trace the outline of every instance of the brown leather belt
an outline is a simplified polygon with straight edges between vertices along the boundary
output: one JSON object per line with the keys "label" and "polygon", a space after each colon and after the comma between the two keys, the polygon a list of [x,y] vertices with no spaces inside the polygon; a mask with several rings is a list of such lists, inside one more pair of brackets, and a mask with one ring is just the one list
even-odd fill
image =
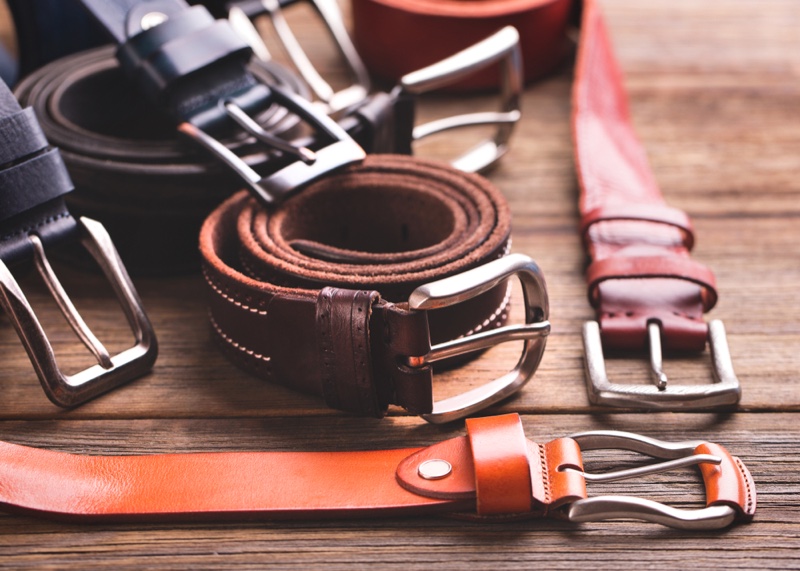
{"label": "brown leather belt", "polygon": [[[504,197],[487,180],[438,163],[397,155],[372,155],[361,164],[324,177],[275,209],[266,210],[245,193],[236,194],[211,214],[201,230],[200,246],[209,293],[212,326],[224,352],[235,364],[256,375],[324,398],[330,406],[363,415],[382,416],[391,403],[432,420],[447,421],[480,409],[518,389],[538,366],[549,330],[547,297],[543,279],[536,265],[524,256],[505,257],[510,245],[510,216]],[[433,404],[431,362],[498,343],[528,336],[518,368],[480,392]],[[502,327],[508,316],[509,288],[506,278],[518,273],[526,291],[526,326]]]}
{"label": "brown leather belt", "polygon": [[[353,28],[353,40],[366,65],[372,73],[379,77],[395,80],[415,69],[423,67],[466,47],[506,26],[513,26],[519,31],[526,81],[532,81],[554,71],[573,50],[567,34],[571,13],[571,0],[372,0],[352,0]],[[458,84],[467,88],[483,88],[498,84],[499,76],[495,73],[483,73]]]}
{"label": "brown leather belt", "polygon": [[[682,529],[712,529],[752,519],[756,508],[756,489],[746,466],[719,445],[702,442],[666,443],[624,432],[591,432],[538,444],[526,439],[517,414],[467,420],[468,434],[425,448],[353,452],[241,452],[122,456],[82,456],[0,442],[0,504],[4,509],[73,521],[190,520],[215,519],[282,519],[453,514],[494,522],[526,517],[556,517],[578,522],[623,518],[643,519]],[[682,511],[648,500],[627,496],[587,497],[586,483],[598,480],[609,481],[696,464],[700,466],[706,491],[706,508]],[[583,451],[609,448],[631,450],[668,461],[635,469],[596,475],[584,471]]]}
{"label": "brown leather belt", "polygon": [[[598,404],[684,409],[736,404],[740,397],[739,383],[733,371],[721,321],[703,322],[703,313],[713,307],[717,299],[714,277],[708,268],[688,258],[695,239],[687,214],[666,205],[649,166],[644,150],[632,128],[621,74],[615,59],[602,13],[594,0],[588,0],[584,6],[573,96],[573,126],[580,191],[581,233],[592,262],[587,271],[590,303],[596,308],[598,321],[584,325],[587,378],[590,400]],[[710,341],[715,384],[694,386],[668,385],[661,363],[661,347],[668,351],[701,352]],[[612,350],[644,350],[649,344],[654,385],[620,385],[609,382],[603,360],[603,347]]]}

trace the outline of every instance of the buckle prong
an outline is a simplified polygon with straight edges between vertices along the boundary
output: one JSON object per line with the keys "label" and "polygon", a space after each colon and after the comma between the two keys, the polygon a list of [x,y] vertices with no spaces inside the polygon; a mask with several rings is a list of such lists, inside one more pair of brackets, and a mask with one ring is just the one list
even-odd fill
{"label": "buckle prong", "polygon": [[[567,519],[574,522],[589,522],[616,519],[639,519],[685,530],[702,530],[722,528],[732,523],[736,516],[734,508],[728,505],[714,505],[699,509],[679,509],[654,501],[638,497],[606,495],[577,500],[567,506]],[[602,474],[592,474],[569,468],[564,470],[579,472],[590,482],[602,482],[615,481],[704,463],[721,464],[723,460],[718,456],[707,454],[694,454],[700,442],[687,442],[671,443],[631,433],[612,431],[591,431],[570,436],[578,443],[582,452],[600,449],[621,449],[640,453],[665,461],[645,466]]]}
{"label": "buckle prong", "polygon": [[741,394],[740,383],[734,372],[723,324],[719,319],[708,322],[708,337],[712,363],[713,383],[706,385],[666,385],[666,375],[662,372],[660,329],[656,322],[648,323],[648,333],[650,349],[651,375],[655,385],[624,385],[610,382],[606,371],[599,325],[595,320],[584,323],[583,330],[584,359],[588,397],[592,404],[600,405],[675,410],[691,410],[738,404]]}
{"label": "buckle prong", "polygon": [[264,129],[235,103],[229,102],[225,102],[224,107],[227,115],[246,131],[257,139],[274,148],[283,152],[293,155],[307,164],[313,164],[316,160],[316,156],[313,151],[304,146],[296,146],[285,140],[270,133]]}
{"label": "buckle prong", "polygon": [[422,415],[425,420],[434,423],[444,423],[462,418],[487,407],[517,392],[532,376],[541,361],[550,327],[548,320],[549,305],[545,282],[541,271],[534,261],[522,254],[512,254],[459,274],[418,287],[409,298],[409,309],[414,310],[430,310],[458,304],[490,290],[515,274],[519,279],[523,290],[525,306],[525,324],[508,326],[465,336],[455,340],[433,346],[428,354],[409,358],[407,365],[414,367],[422,367],[438,360],[464,354],[513,340],[524,340],[524,346],[519,361],[512,371],[480,387],[435,403],[431,413]]}

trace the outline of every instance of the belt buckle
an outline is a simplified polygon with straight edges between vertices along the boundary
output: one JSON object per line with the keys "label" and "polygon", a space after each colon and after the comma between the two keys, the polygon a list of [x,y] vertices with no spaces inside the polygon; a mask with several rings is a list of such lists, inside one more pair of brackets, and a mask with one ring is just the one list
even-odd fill
{"label": "belt buckle", "polygon": [[83,217],[79,221],[82,243],[99,265],[112,286],[135,336],[135,345],[112,357],[85,323],[64,290],[48,261],[41,241],[37,235],[30,234],[29,239],[33,247],[35,264],[61,311],[78,337],[95,356],[99,363],[73,375],[66,375],[60,370],[51,345],[39,321],[21,289],[6,265],[0,260],[0,306],[9,317],[27,352],[47,396],[54,404],[67,408],[81,404],[145,373],[152,367],[157,355],[157,342],[152,326],[142,308],[142,304],[107,232],[100,223]]}
{"label": "belt buckle", "polygon": [[713,319],[708,326],[713,376],[714,383],[706,385],[691,385],[669,386],[662,367],[660,328],[657,322],[648,323],[652,385],[623,385],[610,382],[605,367],[599,324],[595,321],[586,322],[583,327],[586,380],[589,399],[593,404],[615,406],[630,406],[660,409],[690,410],[737,404],[742,393],[739,382],[734,372],[723,323]]}
{"label": "belt buckle", "polygon": [[[737,514],[733,507],[726,505],[714,505],[699,509],[680,509],[647,499],[630,496],[607,495],[577,500],[567,506],[566,518],[573,522],[590,522],[614,519],[639,519],[683,530],[705,530],[722,528],[732,523]],[[631,433],[615,431],[592,431],[569,436],[578,443],[581,451],[604,449],[619,449],[641,453],[664,461],[659,463],[613,472],[594,474],[566,466],[563,470],[580,473],[587,482],[612,482],[704,463],[719,465],[722,461],[721,457],[709,454],[701,454],[694,451],[702,442],[689,442],[671,443]]]}
{"label": "belt buckle", "polygon": [[265,13],[270,19],[278,39],[301,76],[324,107],[325,113],[332,114],[348,108],[364,100],[369,93],[371,84],[368,72],[350,38],[343,20],[341,10],[335,0],[309,0],[316,13],[320,16],[354,80],[353,84],[337,92],[325,81],[309,59],[284,17],[283,8],[290,4],[297,3],[297,0],[261,0],[255,3],[234,3],[229,7],[228,18],[232,26],[250,45],[257,57],[268,62],[272,56],[251,19]]}
{"label": "belt buckle", "polygon": [[493,112],[478,112],[458,115],[435,120],[414,127],[411,141],[418,141],[434,134],[453,129],[482,125],[497,125],[494,135],[451,161],[451,166],[466,172],[483,172],[492,167],[508,150],[508,143],[516,123],[521,116],[520,101],[523,84],[523,73],[518,31],[513,27],[507,26],[489,37],[443,60],[403,76],[397,89],[402,93],[417,95],[452,84],[479,70],[499,62],[502,67],[503,78],[500,96],[500,110]]}
{"label": "belt buckle", "polygon": [[202,129],[187,121],[180,124],[177,130],[189,136],[217,157],[237,174],[261,202],[267,206],[276,205],[290,195],[331,171],[364,160],[366,152],[331,118],[315,109],[311,102],[286,90],[271,86],[273,100],[287,109],[332,140],[328,145],[313,151],[307,147],[295,145],[267,132],[236,104],[230,101],[220,102],[228,116],[249,134],[274,149],[294,156],[299,159],[273,173],[263,177],[223,144]]}
{"label": "belt buckle", "polygon": [[512,371],[480,387],[435,403],[431,413],[421,415],[426,420],[434,424],[444,423],[459,419],[481,410],[515,393],[524,386],[536,370],[542,357],[550,330],[548,297],[542,272],[533,260],[523,254],[512,254],[459,274],[418,287],[409,297],[410,310],[424,311],[455,305],[472,298],[493,288],[509,277],[516,275],[521,283],[525,301],[525,324],[507,326],[477,333],[432,346],[428,354],[409,358],[407,364],[412,367],[422,367],[444,359],[487,348],[512,340],[524,340],[524,347],[518,363]]}

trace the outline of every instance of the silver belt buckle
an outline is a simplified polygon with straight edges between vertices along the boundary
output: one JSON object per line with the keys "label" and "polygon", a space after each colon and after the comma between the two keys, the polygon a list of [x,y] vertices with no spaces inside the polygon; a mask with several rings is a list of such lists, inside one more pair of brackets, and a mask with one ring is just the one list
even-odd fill
{"label": "silver belt buckle", "polygon": [[[277,37],[303,79],[323,106],[326,113],[333,114],[348,108],[364,100],[370,92],[370,80],[369,75],[349,36],[336,0],[308,0],[315,10],[321,17],[349,71],[354,83],[348,87],[337,92],[323,78],[311,62],[285,19],[281,5],[278,0],[261,0],[262,11],[270,18]],[[272,58],[267,47],[247,14],[234,4],[229,10],[228,18],[232,26],[252,48],[257,57],[267,62]]]}
{"label": "silver belt buckle", "polygon": [[542,272],[533,260],[523,254],[512,254],[460,274],[418,287],[409,297],[410,310],[424,311],[455,305],[488,291],[510,277],[516,275],[522,284],[525,306],[525,324],[506,326],[473,334],[433,346],[428,354],[409,358],[407,364],[412,367],[422,367],[438,361],[515,340],[525,340],[520,360],[512,371],[480,387],[435,403],[431,413],[421,415],[424,419],[432,423],[444,423],[459,419],[481,410],[517,392],[528,382],[540,363],[550,329],[548,296]]}
{"label": "silver belt buckle", "polygon": [[0,260],[0,305],[8,316],[27,352],[47,396],[55,404],[64,407],[74,407],[146,373],[151,369],[157,355],[157,342],[154,332],[132,283],[107,232],[100,223],[82,217],[78,222],[82,234],[81,242],[100,266],[115,292],[135,337],[135,346],[112,356],[90,330],[70,300],[48,262],[41,240],[34,234],[28,235],[34,250],[35,264],[61,311],[76,334],[95,357],[98,364],[72,375],[65,375],[58,366],[53,349],[39,321],[21,289],[5,264]]}
{"label": "silver belt buckle", "polygon": [[[661,524],[669,527],[686,530],[706,530],[723,528],[731,524],[737,515],[734,508],[727,505],[715,505],[697,509],[678,509],[647,499],[631,496],[608,495],[577,500],[566,506],[566,518],[573,522],[588,522],[618,519],[637,519]],[[565,468],[565,470],[580,473],[587,482],[610,482],[637,477],[704,463],[719,465],[722,460],[719,456],[694,453],[700,442],[688,442],[670,443],[632,433],[613,431],[591,431],[569,436],[579,444],[581,452],[602,449],[621,449],[640,453],[665,461],[635,468],[600,474],[594,474],[573,468]]]}
{"label": "silver belt buckle", "polygon": [[500,63],[503,75],[499,111],[470,113],[439,119],[414,127],[412,141],[417,141],[437,133],[454,129],[483,125],[497,125],[493,136],[451,161],[452,166],[466,172],[483,172],[492,167],[508,150],[508,143],[515,125],[521,116],[520,101],[523,85],[522,59],[518,32],[514,27],[507,26],[484,40],[432,65],[403,76],[397,89],[404,93],[416,95],[449,85],[493,64]]}
{"label": "silver belt buckle", "polygon": [[652,385],[624,385],[610,382],[605,367],[599,324],[595,321],[586,322],[583,327],[586,380],[589,399],[592,404],[623,407],[647,408],[667,410],[685,410],[702,409],[737,404],[741,396],[741,388],[733,368],[723,323],[717,319],[709,322],[709,341],[714,382],[706,385],[668,385],[667,376],[663,373],[659,325],[654,322],[648,324]]}

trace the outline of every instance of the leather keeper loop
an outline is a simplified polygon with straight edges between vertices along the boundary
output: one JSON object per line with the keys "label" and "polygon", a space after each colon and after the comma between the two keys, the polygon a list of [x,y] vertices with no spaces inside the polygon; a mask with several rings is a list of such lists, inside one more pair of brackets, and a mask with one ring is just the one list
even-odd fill
{"label": "leather keeper loop", "polygon": [[589,299],[592,306],[597,306],[599,299],[597,292],[597,288],[600,283],[607,280],[662,278],[685,280],[700,285],[703,289],[703,307],[706,312],[715,306],[717,301],[716,282],[713,274],[707,267],[688,258],[654,256],[650,257],[640,256],[635,257],[619,256],[593,261],[587,269],[586,278],[589,288]]}
{"label": "leather keeper loop", "polygon": [[708,454],[721,458],[722,462],[718,465],[707,463],[700,464],[700,469],[704,480],[706,491],[707,505],[727,505],[734,508],[742,519],[748,521],[753,518],[756,506],[756,491],[754,483],[748,469],[738,458],[733,456],[723,447],[717,444],[709,443],[704,443],[695,448],[695,454]]}
{"label": "leather keeper loop", "polygon": [[0,171],[0,220],[5,220],[70,192],[74,188],[57,149],[50,149],[45,153],[34,157],[22,163]]}
{"label": "leather keeper loop", "polygon": [[373,291],[350,290],[326,287],[321,290],[317,299],[316,310],[317,333],[320,352],[323,391],[326,402],[330,407],[365,416],[382,417],[384,412],[379,404],[372,370],[369,326],[373,303],[379,299],[378,293]]}
{"label": "leather keeper loop", "polygon": [[694,245],[694,237],[692,225],[688,215],[681,210],[664,205],[642,204],[628,204],[619,203],[615,204],[605,204],[591,210],[582,216],[581,221],[580,233],[585,243],[588,233],[594,224],[607,221],[640,221],[657,223],[676,227],[683,233],[684,247],[691,252]]}
{"label": "leather keeper loop", "polygon": [[492,515],[525,513],[531,511],[532,485],[527,443],[519,416],[515,414],[494,417],[466,419],[466,423],[474,466],[478,515]]}
{"label": "leather keeper loop", "polygon": [[18,160],[48,147],[48,143],[32,108],[26,108],[16,113],[0,118],[0,169],[4,165]]}

